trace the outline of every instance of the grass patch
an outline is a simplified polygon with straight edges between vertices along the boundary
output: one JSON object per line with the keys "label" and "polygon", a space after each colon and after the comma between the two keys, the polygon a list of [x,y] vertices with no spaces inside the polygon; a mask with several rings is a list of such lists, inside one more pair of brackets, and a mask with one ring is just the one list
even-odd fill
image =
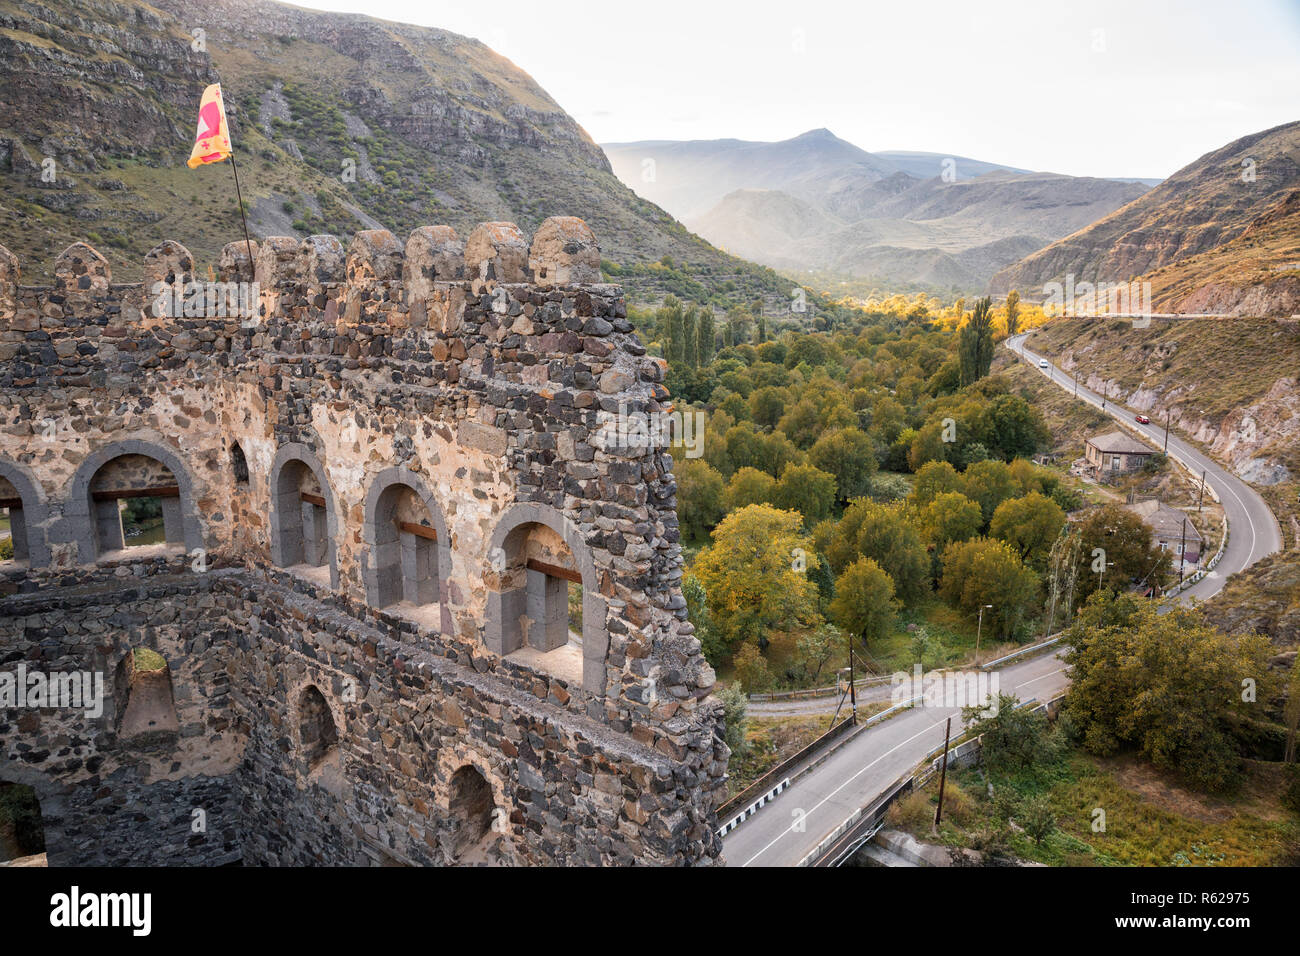
{"label": "grass patch", "polygon": [[739,793],[764,774],[805,747],[830,728],[830,714],[787,718],[749,718],[746,739],[748,746],[744,754],[733,754],[729,765],[728,796]]}
{"label": "grass patch", "polygon": [[167,665],[165,658],[151,649],[137,646],[134,650],[134,667],[136,671],[150,672],[163,670]]}
{"label": "grass patch", "polygon": [[[1002,825],[998,807],[1009,791],[1022,809],[1031,798],[1044,797],[1055,817],[1056,827],[1039,845],[1022,830],[1013,811],[1007,833],[1010,851],[1019,858],[1056,866],[1264,866],[1284,864],[1293,852],[1298,830],[1297,817],[1279,808],[1281,777],[1274,765],[1249,761],[1240,792],[1231,798],[1211,798],[1183,789],[1170,778],[1134,757],[1103,760],[1074,750],[1053,764],[1016,772],[985,772],[981,767],[950,771],[945,798],[945,818],[936,837],[931,828],[938,789],[938,777],[891,809],[891,822],[925,841],[966,848],[978,845],[978,835]],[[1097,811],[1104,811],[1104,831],[1093,830],[1103,820]],[[990,782],[995,798],[988,796]]]}

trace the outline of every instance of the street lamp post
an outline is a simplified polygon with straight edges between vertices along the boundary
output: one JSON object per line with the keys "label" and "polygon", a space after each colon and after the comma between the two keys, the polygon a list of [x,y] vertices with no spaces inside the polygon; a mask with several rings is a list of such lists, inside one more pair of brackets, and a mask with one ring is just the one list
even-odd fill
{"label": "street lamp post", "polygon": [[980,605],[979,612],[979,618],[977,628],[977,640],[975,652],[975,661],[976,667],[980,667],[980,643],[982,631],[982,618],[984,609],[993,609],[991,604]]}

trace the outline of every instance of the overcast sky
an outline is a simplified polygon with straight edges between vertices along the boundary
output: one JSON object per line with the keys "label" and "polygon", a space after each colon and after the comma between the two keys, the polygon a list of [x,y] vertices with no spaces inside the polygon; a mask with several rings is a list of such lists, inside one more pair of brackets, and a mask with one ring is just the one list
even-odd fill
{"label": "overcast sky", "polygon": [[1077,175],[1162,177],[1239,136],[1300,118],[1300,0],[964,0],[769,2],[765,0],[488,0],[309,0],[301,5],[434,26],[479,38],[532,75],[599,143],[648,139],[783,139],[821,126],[867,150],[920,150]]}

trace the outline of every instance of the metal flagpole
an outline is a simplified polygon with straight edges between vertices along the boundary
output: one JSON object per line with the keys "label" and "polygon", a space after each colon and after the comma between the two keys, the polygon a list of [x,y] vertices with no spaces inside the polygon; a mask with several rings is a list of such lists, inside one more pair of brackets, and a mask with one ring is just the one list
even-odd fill
{"label": "metal flagpole", "polygon": [[232,136],[230,157],[237,194],[237,198],[246,241],[246,245],[250,266],[250,281],[255,280],[255,265],[251,248],[251,242],[249,235],[239,182],[233,146],[233,138]]}

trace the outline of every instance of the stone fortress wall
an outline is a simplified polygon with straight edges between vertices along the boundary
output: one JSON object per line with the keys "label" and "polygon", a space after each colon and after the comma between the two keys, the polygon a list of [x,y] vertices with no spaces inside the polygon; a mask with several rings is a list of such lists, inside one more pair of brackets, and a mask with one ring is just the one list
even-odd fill
{"label": "stone fortress wall", "polygon": [[[357,233],[346,250],[334,236],[268,239],[226,246],[218,270],[201,276],[182,245],[164,241],[146,256],[145,283],[113,284],[107,261],[83,242],[61,254],[52,287],[22,286],[15,258],[0,246],[0,498],[12,515],[17,560],[0,565],[0,672],[102,673],[107,701],[100,717],[65,708],[0,708],[0,779],[38,789],[51,863],[439,864],[482,860],[538,864],[714,862],[720,853],[713,810],[724,783],[727,754],[712,674],[686,617],[671,458],[663,448],[618,447],[603,416],[666,409],[662,364],[647,356],[628,323],[620,289],[600,283],[597,242],[581,219],[550,218],[530,241],[511,223],[485,223],[463,241],[447,226],[417,228],[404,245],[385,229]],[[117,516],[120,499],[147,492],[161,500],[166,543],[129,548]],[[256,279],[253,314],[218,314],[207,290]],[[134,670],[132,647],[157,650],[168,662],[162,675]],[[569,634],[567,593],[581,585],[582,634]],[[192,294],[159,297],[157,283],[169,286]]]}

